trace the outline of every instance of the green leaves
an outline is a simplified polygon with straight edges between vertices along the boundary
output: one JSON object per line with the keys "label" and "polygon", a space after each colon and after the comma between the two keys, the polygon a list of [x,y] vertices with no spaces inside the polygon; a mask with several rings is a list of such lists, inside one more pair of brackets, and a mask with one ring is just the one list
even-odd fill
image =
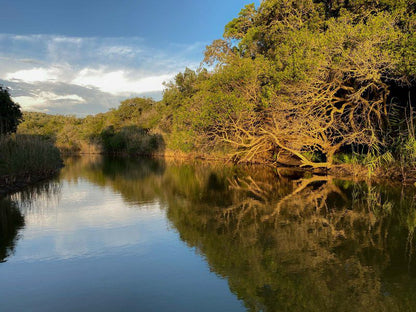
{"label": "green leaves", "polygon": [[[68,137],[68,142],[97,139],[106,127],[113,125],[112,144],[127,147],[126,139],[139,138],[124,128],[130,126],[151,129],[151,133],[163,133],[168,147],[188,151],[194,150],[211,152],[213,148],[223,149],[222,144],[239,141],[235,153],[239,155],[253,142],[258,146],[250,150],[250,159],[261,153],[272,160],[274,155],[302,157],[314,161],[313,154],[319,154],[326,165],[330,166],[337,151],[359,145],[367,150],[381,146],[388,123],[388,115],[397,97],[403,101],[402,90],[415,87],[416,75],[416,0],[263,0],[257,9],[254,4],[246,5],[237,16],[225,26],[223,38],[216,40],[206,48],[204,62],[209,65],[209,69],[192,70],[188,68],[176,75],[173,81],[166,83],[162,101],[156,102],[151,99],[136,98],[123,101],[118,109],[81,120],[67,120],[63,122],[58,117],[41,125],[34,119],[24,123],[22,129],[36,129],[54,136],[59,132],[58,141]],[[67,127],[58,128],[61,123],[70,123]]]}
{"label": "green leaves", "polygon": [[22,121],[22,114],[20,110],[20,106],[12,101],[8,89],[0,85],[0,135],[8,134],[16,132],[18,124]]}
{"label": "green leaves", "polygon": [[223,37],[227,39],[234,39],[238,40],[243,38],[246,34],[248,30],[252,27],[257,14],[254,3],[245,6],[240,12],[238,17],[234,19],[226,25]]}

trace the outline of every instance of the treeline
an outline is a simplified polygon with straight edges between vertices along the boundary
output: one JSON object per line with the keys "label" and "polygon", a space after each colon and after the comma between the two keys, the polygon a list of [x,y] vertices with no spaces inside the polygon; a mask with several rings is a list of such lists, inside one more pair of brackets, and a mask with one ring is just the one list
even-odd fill
{"label": "treeline", "polygon": [[134,98],[123,101],[117,109],[112,109],[108,112],[82,118],[78,118],[74,116],[52,115],[34,112],[23,112],[24,122],[19,125],[18,133],[23,134],[34,134],[43,136],[53,141],[58,148],[64,153],[108,153],[131,154],[151,154],[163,151],[165,146],[164,139],[157,129],[161,118],[161,104],[149,98]]}
{"label": "treeline", "polygon": [[148,153],[166,147],[173,150],[194,151],[201,153],[220,153],[230,155],[237,161],[263,161],[322,168],[330,168],[339,161],[358,162],[374,165],[398,161],[402,167],[416,160],[416,144],[412,103],[416,90],[416,1],[394,0],[264,0],[257,9],[254,4],[245,6],[236,18],[226,24],[223,38],[215,41],[206,49],[204,62],[211,70],[202,67],[195,71],[187,69],[166,85],[162,101],[157,102],[147,99],[130,99],[122,102],[119,108],[106,113],[79,119],[74,117],[50,116],[32,113],[24,115],[26,120],[20,127],[20,132],[47,134],[55,138],[59,146],[82,151],[83,145],[96,144],[103,146],[104,151],[115,151]]}

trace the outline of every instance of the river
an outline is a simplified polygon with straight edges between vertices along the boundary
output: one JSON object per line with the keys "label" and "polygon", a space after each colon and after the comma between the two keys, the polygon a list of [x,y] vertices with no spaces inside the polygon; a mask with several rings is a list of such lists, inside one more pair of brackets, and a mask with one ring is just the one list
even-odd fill
{"label": "river", "polygon": [[65,159],[65,166],[57,177],[0,200],[0,311],[416,311],[416,264],[414,260],[416,218],[415,187],[403,188],[380,184],[370,184],[259,166],[234,166],[221,163],[185,162],[169,160],[87,157]]}

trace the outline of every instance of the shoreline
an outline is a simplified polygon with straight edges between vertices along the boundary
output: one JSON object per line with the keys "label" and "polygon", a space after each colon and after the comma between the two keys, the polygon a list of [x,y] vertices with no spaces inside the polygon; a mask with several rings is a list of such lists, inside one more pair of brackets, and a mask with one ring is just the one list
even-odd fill
{"label": "shoreline", "polygon": [[350,179],[356,181],[390,182],[394,184],[411,185],[416,185],[416,170],[405,170],[398,165],[393,164],[389,167],[377,168],[372,174],[367,166],[360,164],[335,164],[330,168],[316,168],[302,167],[294,165],[277,164],[259,160],[248,162],[233,162],[229,157],[206,154],[200,154],[193,152],[188,153],[171,151],[167,151],[167,153],[155,154],[154,157],[159,157],[167,159],[190,161],[200,160],[210,162],[221,162],[239,165],[255,165],[266,166],[278,170],[287,170],[296,172],[309,173],[317,175],[324,175],[331,176],[342,179]]}
{"label": "shoreline", "polygon": [[38,183],[52,178],[56,176],[60,171],[63,166],[60,167],[53,170],[48,170],[43,172],[31,173],[26,173],[15,175],[6,175],[0,176],[0,198],[4,197],[13,193],[21,191],[27,187],[34,185]]}
{"label": "shoreline", "polygon": [[[336,164],[331,168],[327,169],[323,168],[304,168],[297,166],[288,166],[281,164],[277,165],[266,161],[260,161],[242,162],[238,163],[234,162],[228,157],[212,154],[204,154],[193,152],[186,153],[181,151],[166,150],[168,151],[150,154],[117,154],[95,153],[61,153],[63,158],[68,157],[99,156],[134,157],[150,157],[159,158],[171,161],[181,161],[185,162],[200,161],[211,163],[218,163],[238,165],[261,166],[266,166],[279,171],[290,171],[305,174],[309,173],[314,175],[331,176],[335,178],[352,180],[357,182],[361,181],[374,182],[378,183],[382,182],[386,183],[399,184],[406,186],[416,185],[416,172],[412,172],[408,170],[409,174],[403,177],[402,171],[397,165],[387,169],[379,168],[369,176],[369,170],[366,166],[357,164]],[[58,174],[64,165],[62,164],[58,168],[41,172],[28,173],[28,172],[15,175],[6,175],[0,176],[0,198],[5,196],[22,190],[32,185],[52,178]]]}
{"label": "shoreline", "polygon": [[392,164],[389,168],[384,167],[375,169],[371,174],[367,166],[360,164],[335,164],[330,168],[312,168],[293,165],[278,164],[265,161],[257,160],[249,162],[235,162],[228,157],[223,155],[192,152],[186,152],[169,150],[164,151],[151,154],[117,154],[95,153],[70,153],[63,155],[68,157],[75,156],[99,155],[104,156],[127,157],[142,157],[159,158],[171,161],[199,161],[239,165],[255,165],[266,166],[278,170],[285,170],[303,173],[309,173],[317,175],[327,175],[342,179],[348,179],[356,181],[360,181],[387,182],[395,184],[410,185],[416,185],[416,170],[404,170],[398,165]]}

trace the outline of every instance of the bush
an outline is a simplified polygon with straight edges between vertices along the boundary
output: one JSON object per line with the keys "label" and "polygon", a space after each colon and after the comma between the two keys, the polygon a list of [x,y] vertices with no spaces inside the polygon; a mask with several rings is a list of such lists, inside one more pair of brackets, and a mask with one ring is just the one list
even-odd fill
{"label": "bush", "polygon": [[109,127],[102,132],[101,135],[104,152],[108,153],[125,154],[150,155],[164,148],[164,141],[161,135],[154,134],[150,134],[148,129],[146,129],[134,126],[127,126],[129,127],[124,127],[119,131],[115,131],[114,127]]}

